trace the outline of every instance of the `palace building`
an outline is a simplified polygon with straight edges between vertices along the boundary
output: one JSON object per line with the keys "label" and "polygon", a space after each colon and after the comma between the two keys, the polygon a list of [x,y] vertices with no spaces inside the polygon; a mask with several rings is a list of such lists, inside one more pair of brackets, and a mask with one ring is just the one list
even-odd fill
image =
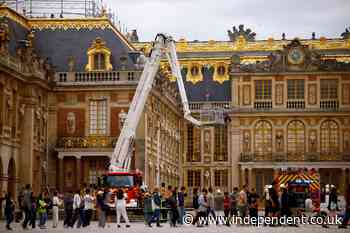
{"label": "palace building", "polygon": [[[169,74],[169,66],[164,59],[145,107],[142,119],[137,130],[131,167],[142,172],[145,183],[151,188],[157,186],[162,182],[175,186],[198,187],[212,187],[216,190],[231,191],[234,187],[249,184],[261,193],[264,185],[269,183],[280,173],[287,170],[314,169],[320,173],[322,183],[333,183],[342,189],[350,180],[350,34],[347,29],[339,38],[316,38],[314,33],[310,39],[286,39],[284,33],[281,39],[256,40],[253,32],[241,25],[228,32],[228,41],[187,41],[181,38],[177,43],[177,49],[190,107],[196,117],[206,110],[215,109],[225,112],[225,124],[195,127],[184,120],[181,103],[175,80]],[[37,193],[44,187],[65,191],[77,189],[81,184],[97,184],[98,178],[107,171],[110,158],[143,69],[138,58],[142,50],[146,55],[150,52],[151,42],[138,42],[136,31],[123,35],[102,12],[100,16],[88,18],[29,18],[5,6],[0,6],[0,191],[16,193],[28,182]]]}

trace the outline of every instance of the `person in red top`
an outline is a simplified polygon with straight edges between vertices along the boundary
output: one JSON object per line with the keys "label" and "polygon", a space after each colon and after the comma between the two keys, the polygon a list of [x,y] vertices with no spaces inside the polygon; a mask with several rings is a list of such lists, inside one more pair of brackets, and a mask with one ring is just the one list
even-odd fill
{"label": "person in red top", "polygon": [[227,227],[228,226],[230,226],[229,219],[230,221],[229,217],[230,213],[230,204],[231,202],[230,197],[228,192],[224,192],[224,214]]}
{"label": "person in red top", "polygon": [[348,183],[347,188],[345,195],[346,206],[345,207],[345,215],[342,222],[342,225],[339,226],[339,228],[347,228],[347,225],[349,221],[350,217],[350,183],[349,185]]}

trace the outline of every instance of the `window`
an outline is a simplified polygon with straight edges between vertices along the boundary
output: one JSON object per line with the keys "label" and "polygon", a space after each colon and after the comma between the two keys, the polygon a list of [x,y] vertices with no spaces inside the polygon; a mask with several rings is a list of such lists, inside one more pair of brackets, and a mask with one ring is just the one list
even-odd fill
{"label": "window", "polygon": [[260,121],[256,124],[255,131],[255,152],[258,160],[259,159],[264,159],[265,154],[266,155],[271,155],[272,151],[272,127],[270,123],[266,121]]}
{"label": "window", "polygon": [[197,66],[193,66],[190,71],[192,76],[195,76],[199,75],[199,68]]}
{"label": "window", "polygon": [[227,149],[227,127],[226,125],[224,126],[219,126],[215,127],[215,138],[214,157],[214,161],[226,161],[228,160]]}
{"label": "window", "polygon": [[299,160],[301,155],[302,157],[305,151],[305,129],[304,124],[300,121],[291,121],[288,125],[287,133],[288,137],[288,144],[287,142],[288,150],[288,159],[291,160]]}
{"label": "window", "polygon": [[106,69],[105,62],[105,54],[101,53],[95,53],[94,56],[94,70],[104,70]]}
{"label": "window", "polygon": [[288,99],[304,99],[304,80],[298,79],[296,80],[288,80],[287,83],[287,87]]}
{"label": "window", "polygon": [[321,99],[337,99],[338,97],[338,80],[330,79],[331,80],[324,79],[322,80],[320,80],[321,95]]}
{"label": "window", "polygon": [[98,184],[98,177],[103,177],[101,176],[107,172],[107,170],[108,160],[104,159],[100,160],[89,160],[89,165],[88,180],[89,184]]}
{"label": "window", "polygon": [[226,74],[226,70],[225,66],[221,66],[223,65],[219,66],[217,69],[217,72],[219,76],[222,76]]}
{"label": "window", "polygon": [[187,181],[188,187],[200,187],[201,185],[201,171],[197,170],[188,170],[187,175]]}
{"label": "window", "polygon": [[91,100],[90,103],[89,115],[90,117],[90,134],[95,135],[107,134],[107,100]]}
{"label": "window", "polygon": [[259,99],[271,99],[272,92],[271,88],[272,84],[271,85],[272,81],[270,80],[256,80],[255,83],[255,99],[261,100]]}
{"label": "window", "polygon": [[214,185],[218,187],[227,187],[228,185],[228,171],[226,170],[215,170],[214,175]]}
{"label": "window", "polygon": [[339,146],[339,128],[337,123],[333,121],[329,120],[326,121],[321,124],[321,153],[325,154],[329,154],[328,155],[333,153],[333,155],[338,152]]}
{"label": "window", "polygon": [[201,159],[200,154],[200,149],[201,135],[200,129],[196,128],[191,125],[189,125],[187,131],[188,135],[187,140],[187,146],[188,150],[187,151],[187,162],[200,162]]}

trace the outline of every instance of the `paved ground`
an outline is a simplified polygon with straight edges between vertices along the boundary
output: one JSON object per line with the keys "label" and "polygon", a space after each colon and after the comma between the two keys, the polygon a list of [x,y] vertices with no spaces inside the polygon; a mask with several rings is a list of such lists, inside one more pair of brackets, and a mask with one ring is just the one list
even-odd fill
{"label": "paved ground", "polygon": [[[339,229],[335,226],[332,226],[328,229],[321,228],[320,226],[312,226],[308,225],[297,227],[286,227],[288,226],[280,227],[263,227],[241,226],[237,226],[235,225],[230,227],[222,226],[217,226],[213,225],[206,227],[199,228],[188,225],[175,228],[170,228],[169,224],[163,224],[162,228],[153,227],[153,228],[146,227],[143,223],[132,223],[131,228],[125,228],[124,224],[121,228],[117,228],[116,223],[112,223],[107,227],[103,229],[97,227],[97,222],[93,222],[92,225],[86,228],[74,229],[67,229],[63,227],[61,221],[58,228],[53,229],[51,220],[47,223],[48,228],[46,230],[37,228],[25,231],[22,229],[19,223],[15,223],[11,226],[13,227],[13,232],[20,232],[35,233],[39,232],[66,233],[75,232],[73,233],[88,232],[107,232],[105,233],[126,232],[134,233],[145,232],[169,233],[176,232],[198,232],[202,233],[209,232],[216,232],[214,233],[223,232],[264,232],[268,233],[281,232],[286,232],[306,233],[315,232],[319,233],[326,232],[337,232],[341,233],[350,232],[350,229]],[[6,232],[5,225],[4,221],[0,221],[0,232]]]}

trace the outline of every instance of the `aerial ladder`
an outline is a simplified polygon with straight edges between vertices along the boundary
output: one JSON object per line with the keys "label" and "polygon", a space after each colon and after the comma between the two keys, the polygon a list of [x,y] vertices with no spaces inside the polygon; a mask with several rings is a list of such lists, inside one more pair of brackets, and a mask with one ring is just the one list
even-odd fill
{"label": "aerial ladder", "polygon": [[143,60],[145,61],[143,71],[130,106],[120,134],[114,149],[110,163],[109,170],[110,173],[121,172],[129,172],[130,164],[132,156],[134,141],[136,130],[149,94],[152,88],[152,84],[160,66],[161,59],[165,56],[169,62],[172,74],[176,79],[183,107],[184,118],[196,126],[201,126],[210,124],[214,124],[217,122],[212,121],[203,122],[193,117],[190,110],[188,101],[181,73],[181,70],[177,56],[175,42],[171,36],[163,34],[158,34],[155,39],[149,57],[145,57],[141,54]]}

